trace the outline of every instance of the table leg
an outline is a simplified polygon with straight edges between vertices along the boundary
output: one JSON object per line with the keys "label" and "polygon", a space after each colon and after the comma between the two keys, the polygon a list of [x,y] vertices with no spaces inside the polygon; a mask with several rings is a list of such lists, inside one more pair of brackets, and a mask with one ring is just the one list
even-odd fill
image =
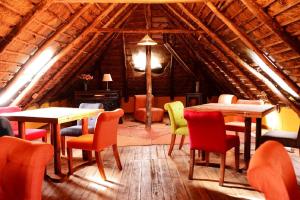
{"label": "table leg", "polygon": [[21,121],[18,121],[18,130],[19,138],[25,139],[26,137],[25,138],[26,131],[25,126],[25,122]]}
{"label": "table leg", "polygon": [[[82,134],[85,135],[83,134],[88,134],[88,118],[83,118],[82,121]],[[90,151],[84,151],[83,149],[82,154],[83,160],[87,160],[91,161],[92,159],[92,152]]]}
{"label": "table leg", "polygon": [[261,133],[262,119],[260,118],[256,118],[256,144],[255,148],[257,149],[259,147],[260,143]]}
{"label": "table leg", "polygon": [[245,117],[245,128],[244,149],[244,159],[246,168],[247,170],[248,166],[250,159],[251,143],[251,118],[247,117]]}
{"label": "table leg", "polygon": [[51,135],[53,143],[54,149],[54,170],[55,174],[60,175],[61,173],[61,162],[60,151],[61,153],[60,146],[60,124],[56,123],[51,123],[50,125]]}

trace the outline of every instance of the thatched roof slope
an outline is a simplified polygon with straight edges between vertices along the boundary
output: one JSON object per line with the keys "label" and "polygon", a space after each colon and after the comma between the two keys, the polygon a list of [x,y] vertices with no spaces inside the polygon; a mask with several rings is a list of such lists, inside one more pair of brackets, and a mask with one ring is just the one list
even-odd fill
{"label": "thatched roof slope", "polygon": [[[115,86],[121,89],[136,84],[136,79],[123,71],[122,66],[129,66],[132,55],[130,49],[146,32],[147,25],[154,39],[158,41],[161,49],[164,48],[166,57],[174,56],[175,51],[185,64],[177,60],[182,69],[176,72],[178,81],[187,84],[187,88],[193,88],[186,80],[192,79],[215,84],[220,90],[234,93],[241,98],[256,99],[263,98],[274,104],[282,104],[290,106],[299,113],[300,75],[300,4],[299,0],[221,0],[189,1],[189,3],[180,3],[154,4],[150,6],[151,17],[144,17],[144,10],[150,8],[145,4],[135,4],[101,3],[104,1],[64,0],[55,1],[23,0],[0,0],[0,96],[9,91],[16,90],[20,91],[8,99],[10,103],[26,106],[42,102],[51,98],[58,98],[66,94],[70,94],[74,85],[78,88],[78,80],[77,75],[81,73],[97,71],[99,78],[101,72],[106,71],[104,66],[100,71],[97,66],[103,66],[107,54],[115,60],[115,77],[121,81]],[[22,87],[16,88],[14,84],[27,74],[26,70],[32,66],[35,60],[45,52],[50,47],[53,52],[51,60],[34,76]],[[282,84],[276,83],[273,79],[276,74],[293,90],[294,94],[284,90]],[[171,84],[162,82],[163,87],[157,86],[157,91],[163,95],[168,94],[167,88]],[[264,71],[264,66],[271,68],[275,75]],[[157,81],[166,80],[167,75],[160,77]],[[178,83],[177,90],[182,91],[183,87]]]}

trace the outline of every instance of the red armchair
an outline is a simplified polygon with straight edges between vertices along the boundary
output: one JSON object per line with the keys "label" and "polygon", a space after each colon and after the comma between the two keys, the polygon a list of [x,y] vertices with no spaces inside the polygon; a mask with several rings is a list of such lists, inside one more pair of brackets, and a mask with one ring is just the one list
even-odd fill
{"label": "red armchair", "polygon": [[[25,137],[26,140],[35,140],[41,138],[45,142],[47,142],[47,131],[44,129],[36,129],[26,128]],[[21,108],[17,106],[11,106],[9,107],[0,107],[0,113],[18,112],[21,111]],[[14,121],[10,121],[11,125],[14,134],[17,138],[19,136],[18,127],[18,123]]]}
{"label": "red armchair", "polygon": [[53,157],[53,147],[49,144],[33,143],[18,138],[7,136],[0,137],[0,200],[40,200],[41,198],[42,185],[45,169],[47,164]]}
{"label": "red armchair", "polygon": [[226,135],[225,127],[224,118],[221,112],[201,112],[186,110],[185,109],[184,116],[187,121],[189,131],[190,143],[190,162],[189,179],[193,179],[193,175],[195,159],[195,150],[202,150],[206,152],[211,152],[220,153],[221,155],[220,176],[219,185],[223,185],[224,181],[224,177],[226,156],[227,151],[234,147],[235,149],[235,161],[236,169],[239,170],[239,148],[240,144],[239,137],[235,135]]}
{"label": "red armchair", "polygon": [[274,141],[267,141],[260,146],[256,151],[252,157],[250,161],[249,167],[247,173],[247,177],[250,185],[259,191],[263,192],[267,200],[275,200],[279,199],[284,200],[293,200],[300,199],[300,191],[297,182],[293,166],[290,158],[283,145],[278,142]]}
{"label": "red armchair", "polygon": [[101,158],[100,152],[105,148],[112,145],[114,154],[118,168],[122,171],[122,166],[121,164],[117,147],[117,130],[119,118],[124,115],[124,111],[121,109],[117,109],[113,111],[107,111],[102,113],[98,116],[95,129],[94,134],[88,134],[82,135],[76,138],[73,138],[67,141],[67,151],[68,157],[69,175],[73,174],[72,151],[73,148],[91,151],[95,151],[96,160],[101,177],[106,181],[106,176],[104,171],[103,162]]}
{"label": "red armchair", "polygon": [[[146,120],[146,95],[134,95],[134,105],[135,103],[134,115],[135,120],[142,122],[145,122]],[[163,119],[164,113],[164,109],[160,108],[153,107],[151,108],[152,118],[152,122],[161,122]],[[153,106],[153,99],[154,101],[153,95],[151,99]]]}

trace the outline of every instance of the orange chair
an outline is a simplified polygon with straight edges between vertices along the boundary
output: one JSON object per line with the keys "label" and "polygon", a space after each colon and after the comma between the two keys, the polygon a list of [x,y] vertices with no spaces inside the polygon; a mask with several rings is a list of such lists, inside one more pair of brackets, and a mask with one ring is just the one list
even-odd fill
{"label": "orange chair", "polygon": [[[233,116],[231,121],[225,123],[226,127],[226,130],[230,131],[234,131],[237,135],[238,132],[245,132],[245,122],[244,117],[237,116]],[[261,100],[252,100],[238,99],[236,102],[236,104],[241,104],[258,105],[262,105],[265,103]],[[255,119],[253,119],[252,123],[251,130],[255,130],[256,126]]]}
{"label": "orange chair", "polygon": [[95,129],[94,134],[88,134],[82,135],[76,138],[73,138],[67,141],[67,149],[68,159],[69,175],[73,174],[72,161],[72,148],[91,151],[95,151],[96,160],[100,174],[105,181],[106,179],[105,173],[104,171],[103,162],[101,158],[100,151],[109,146],[112,145],[115,158],[119,169],[122,170],[122,166],[121,164],[117,147],[117,130],[119,118],[124,115],[124,111],[121,109],[117,109],[113,111],[107,111],[102,113],[98,116]]}
{"label": "orange chair", "polygon": [[[146,95],[134,95],[134,99],[135,104],[134,115],[135,120],[142,122],[145,122],[146,120]],[[152,117],[152,122],[161,122],[163,119],[164,114],[164,110],[161,108],[152,107],[151,109]],[[153,95],[151,99],[153,106],[153,99],[154,101]]]}
{"label": "orange chair", "polygon": [[14,137],[8,136],[4,136],[0,138],[0,199],[3,200],[40,200],[41,198],[42,184],[46,166],[49,161],[53,158],[53,147],[49,144],[33,143]]}
{"label": "orange chair", "polygon": [[267,141],[260,146],[256,151],[250,161],[249,167],[247,173],[247,177],[250,185],[257,190],[263,192],[267,200],[293,200],[300,199],[300,192],[291,160],[283,145],[278,142],[274,141]]}

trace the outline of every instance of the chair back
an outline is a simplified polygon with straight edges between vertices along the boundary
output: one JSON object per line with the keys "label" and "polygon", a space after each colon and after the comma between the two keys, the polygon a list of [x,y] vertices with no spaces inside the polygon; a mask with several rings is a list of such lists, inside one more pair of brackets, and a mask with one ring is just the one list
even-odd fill
{"label": "chair back", "polygon": [[227,104],[233,104],[237,102],[237,97],[235,95],[229,94],[221,94],[218,99],[218,103]]}
{"label": "chair back", "polygon": [[[18,112],[23,110],[20,107],[16,106],[9,106],[7,107],[0,107],[0,113],[5,113]],[[14,121],[10,121],[11,126],[13,131],[17,131],[18,129],[18,122]]]}
{"label": "chair back", "polygon": [[45,168],[47,164],[53,157],[53,149],[52,145],[43,143],[32,143],[28,141],[13,137],[8,136],[0,137],[0,198],[13,200],[26,199],[36,200],[40,200],[41,198],[42,185],[44,176]]}
{"label": "chair back", "polygon": [[10,136],[14,136],[14,135],[10,122],[7,118],[0,116],[0,137],[3,136],[7,135]]}
{"label": "chair back", "polygon": [[187,123],[185,119],[184,118],[184,106],[182,102],[180,101],[177,101],[173,102],[167,103],[164,105],[164,109],[168,111],[169,116],[171,124],[171,129],[174,134],[175,130],[179,127],[182,127],[187,126]]}
{"label": "chair back", "polygon": [[[146,95],[134,95],[134,109],[136,110],[140,108],[145,108],[146,106]],[[153,104],[154,98],[152,97],[154,97],[152,94],[151,98],[152,106]]]}
{"label": "chair back", "polygon": [[200,112],[188,110],[184,110],[184,116],[187,121],[188,125],[190,141],[190,145],[191,149],[201,149],[206,151],[211,152],[225,153],[227,149],[226,148],[226,136],[224,118],[221,112],[216,111],[210,112]]}
{"label": "chair back", "polygon": [[124,114],[124,110],[119,108],[113,111],[106,111],[102,113],[98,116],[94,134],[93,143],[94,147],[96,150],[100,150],[104,148],[113,144],[117,144],[117,129],[120,116],[121,118]]}
{"label": "chair back", "polygon": [[247,176],[249,184],[257,190],[263,192],[267,200],[275,200],[279,199],[285,200],[300,199],[300,193],[298,188],[295,174],[291,160],[288,154],[283,145],[278,142],[274,141],[267,141],[260,146],[255,152],[253,156],[250,161],[249,167],[247,172]]}
{"label": "chair back", "polygon": [[[79,108],[88,109],[101,109],[103,108],[103,104],[101,103],[80,103]],[[89,118],[88,119],[88,126],[92,126],[94,127],[96,123],[97,117],[91,117]],[[82,125],[82,121],[81,120],[77,120],[77,125]]]}

